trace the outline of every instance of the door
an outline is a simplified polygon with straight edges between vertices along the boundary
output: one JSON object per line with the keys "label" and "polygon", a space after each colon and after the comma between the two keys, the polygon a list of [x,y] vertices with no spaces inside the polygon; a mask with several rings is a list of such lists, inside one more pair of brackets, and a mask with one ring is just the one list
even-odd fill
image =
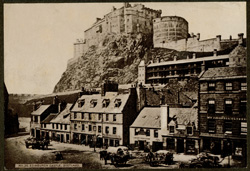
{"label": "door", "polygon": [[46,132],[46,140],[49,140],[49,132]]}
{"label": "door", "polygon": [[82,134],[81,135],[81,144],[85,144],[86,146],[86,135]]}
{"label": "door", "polygon": [[155,152],[159,150],[162,150],[163,148],[163,143],[161,142],[153,142],[152,147],[152,151]]}
{"label": "door", "polygon": [[65,135],[61,134],[61,141],[59,142],[64,142],[64,136]]}
{"label": "door", "polygon": [[139,150],[144,150],[144,141],[139,141]]}
{"label": "door", "polygon": [[177,153],[184,153],[184,139],[177,139]]}
{"label": "door", "polygon": [[36,138],[39,139],[40,139],[40,130],[36,130]]}

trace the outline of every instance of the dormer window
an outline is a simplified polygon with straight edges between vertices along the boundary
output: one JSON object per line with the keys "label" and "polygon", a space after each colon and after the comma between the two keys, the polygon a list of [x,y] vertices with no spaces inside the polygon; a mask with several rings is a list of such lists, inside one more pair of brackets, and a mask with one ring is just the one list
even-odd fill
{"label": "dormer window", "polygon": [[170,126],[169,129],[169,133],[174,133],[174,126]]}
{"label": "dormer window", "polygon": [[92,99],[90,102],[91,106],[90,104],[90,107],[93,108],[97,105],[97,99]]}
{"label": "dormer window", "polygon": [[81,100],[79,100],[78,103],[78,108],[82,107],[84,105],[85,101],[85,99]]}
{"label": "dormer window", "polygon": [[120,107],[120,106],[122,102],[121,103],[121,99],[116,99],[114,103],[115,103],[115,107]]}
{"label": "dormer window", "polygon": [[190,126],[188,126],[187,129],[187,134],[193,134],[193,128]]}
{"label": "dormer window", "polygon": [[102,107],[105,108],[109,105],[110,101],[109,99],[104,99],[102,103]]}

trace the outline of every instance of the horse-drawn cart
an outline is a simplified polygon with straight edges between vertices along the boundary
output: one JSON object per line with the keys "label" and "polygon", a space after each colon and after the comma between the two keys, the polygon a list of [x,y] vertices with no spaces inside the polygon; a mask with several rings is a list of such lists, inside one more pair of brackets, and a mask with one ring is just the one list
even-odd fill
{"label": "horse-drawn cart", "polygon": [[151,165],[149,166],[156,166],[160,164],[164,164],[171,165],[173,162],[173,153],[170,152],[165,150],[160,150],[154,153],[152,152],[149,152],[146,156],[145,161]]}

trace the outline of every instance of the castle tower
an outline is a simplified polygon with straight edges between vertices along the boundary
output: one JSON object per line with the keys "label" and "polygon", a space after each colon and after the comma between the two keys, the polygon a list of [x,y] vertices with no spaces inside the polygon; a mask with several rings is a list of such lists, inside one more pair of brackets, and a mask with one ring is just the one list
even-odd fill
{"label": "castle tower", "polygon": [[138,84],[145,84],[146,76],[146,69],[145,62],[146,61],[142,60],[139,65],[138,68]]}

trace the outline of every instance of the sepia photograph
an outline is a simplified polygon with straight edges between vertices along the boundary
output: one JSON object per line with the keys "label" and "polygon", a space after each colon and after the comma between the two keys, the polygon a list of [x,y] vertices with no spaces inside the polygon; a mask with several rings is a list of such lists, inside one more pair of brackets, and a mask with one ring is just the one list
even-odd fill
{"label": "sepia photograph", "polygon": [[247,32],[246,1],[222,2],[126,2],[115,3],[103,2],[59,3],[3,3],[4,60],[4,170],[30,169],[161,169],[206,168],[247,168]]}

